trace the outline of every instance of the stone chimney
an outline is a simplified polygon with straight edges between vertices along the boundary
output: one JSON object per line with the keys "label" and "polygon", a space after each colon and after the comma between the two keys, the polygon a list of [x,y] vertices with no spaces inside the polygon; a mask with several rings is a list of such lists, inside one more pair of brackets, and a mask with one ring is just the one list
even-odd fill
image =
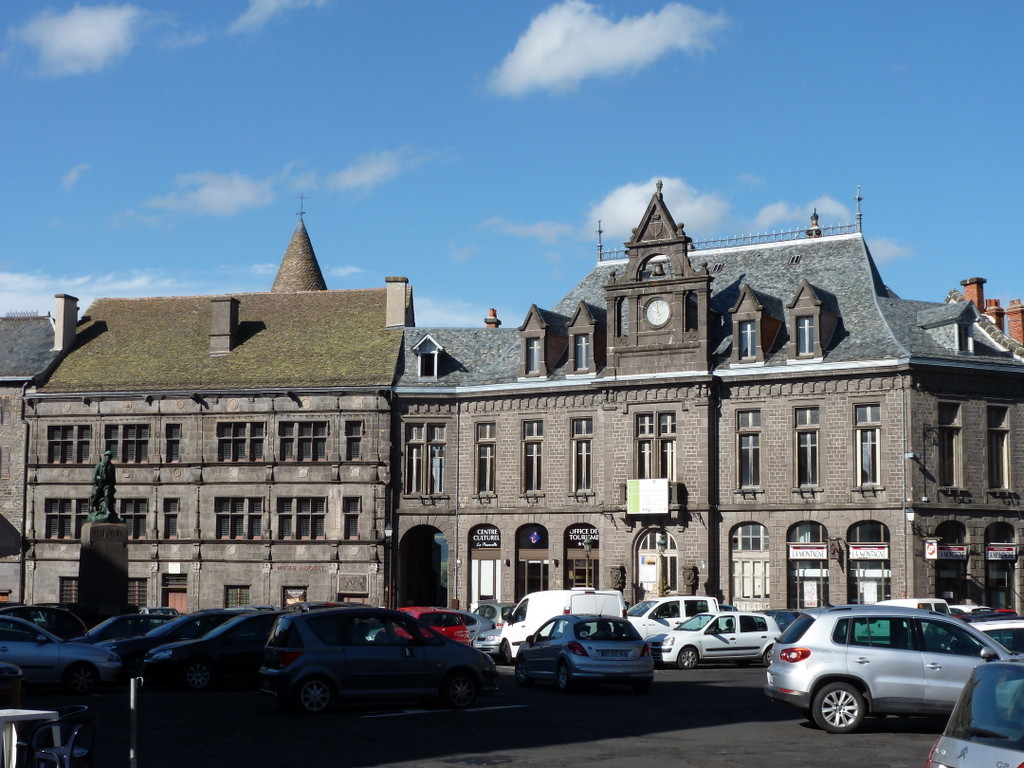
{"label": "stone chimney", "polygon": [[1020,343],[1024,344],[1024,305],[1022,305],[1020,299],[1012,299],[1005,311],[1007,326],[1006,334]]}
{"label": "stone chimney", "polygon": [[1005,311],[1000,305],[999,299],[985,299],[985,314],[996,326],[1000,331],[1005,333]]}
{"label": "stone chimney", "polygon": [[406,327],[407,323],[409,302],[408,297],[408,277],[389,276],[385,278],[386,288],[386,307],[385,328],[392,328]]}
{"label": "stone chimney", "polygon": [[983,286],[986,282],[986,278],[977,277],[973,277],[962,281],[961,284],[964,288],[964,294],[967,300],[971,301],[980,312],[985,311],[984,292]]}
{"label": "stone chimney", "polygon": [[239,301],[232,297],[214,297],[212,301],[212,314],[209,355],[213,356],[226,355],[237,345]]}
{"label": "stone chimney", "polygon": [[500,327],[501,323],[500,319],[497,316],[497,310],[494,308],[490,308],[488,316],[484,319],[485,326],[492,329],[496,329]]}
{"label": "stone chimney", "polygon": [[76,340],[76,331],[78,319],[78,298],[65,294],[57,294],[56,299],[56,314],[54,324],[54,343],[53,350],[68,353],[74,345]]}

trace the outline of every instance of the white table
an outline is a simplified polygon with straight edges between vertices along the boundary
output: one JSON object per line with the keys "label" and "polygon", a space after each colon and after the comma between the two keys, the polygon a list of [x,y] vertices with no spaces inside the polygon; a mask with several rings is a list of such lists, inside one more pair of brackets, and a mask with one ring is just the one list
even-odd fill
{"label": "white table", "polygon": [[0,709],[0,738],[2,745],[2,759],[4,768],[14,768],[16,764],[18,739],[16,723],[24,721],[51,721],[58,718],[58,712],[50,710],[9,709]]}

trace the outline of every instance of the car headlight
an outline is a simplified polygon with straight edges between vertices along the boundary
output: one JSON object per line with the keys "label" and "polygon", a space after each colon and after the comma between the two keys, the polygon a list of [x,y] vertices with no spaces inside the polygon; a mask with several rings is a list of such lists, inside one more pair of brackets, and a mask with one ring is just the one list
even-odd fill
{"label": "car headlight", "polygon": [[674,644],[674,638],[669,635],[664,638],[661,643],[661,648],[666,649],[671,648]]}
{"label": "car headlight", "polygon": [[116,663],[120,664],[122,661],[119,655],[113,652],[108,652],[107,657],[107,663]]}
{"label": "car headlight", "polygon": [[145,656],[147,661],[166,661],[172,657],[172,650],[159,650]]}

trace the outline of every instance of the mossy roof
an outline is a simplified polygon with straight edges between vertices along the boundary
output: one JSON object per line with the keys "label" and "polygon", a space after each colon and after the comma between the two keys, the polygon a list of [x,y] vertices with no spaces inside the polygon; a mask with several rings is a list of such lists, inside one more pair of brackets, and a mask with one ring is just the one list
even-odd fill
{"label": "mossy roof", "polygon": [[229,389],[294,387],[390,386],[395,377],[403,333],[402,329],[385,330],[386,289],[238,294],[238,342],[227,355],[210,356],[212,296],[121,299],[97,299],[79,325],[76,345],[41,388],[42,392],[116,391],[217,391]]}

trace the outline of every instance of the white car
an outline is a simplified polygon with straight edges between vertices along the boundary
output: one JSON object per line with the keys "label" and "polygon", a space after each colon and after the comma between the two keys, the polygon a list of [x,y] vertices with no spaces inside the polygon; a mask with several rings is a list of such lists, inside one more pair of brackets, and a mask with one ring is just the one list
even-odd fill
{"label": "white car", "polygon": [[677,624],[675,628],[667,633],[649,638],[655,662],[664,665],[674,664],[681,669],[693,669],[699,662],[733,661],[741,665],[758,662],[768,665],[772,648],[780,631],[774,619],[762,613],[724,611],[724,612],[699,614]]}
{"label": "white car", "polygon": [[1006,618],[994,618],[971,622],[971,626],[992,638],[1009,650],[1015,653],[1024,653],[1024,617],[1008,617]]}

